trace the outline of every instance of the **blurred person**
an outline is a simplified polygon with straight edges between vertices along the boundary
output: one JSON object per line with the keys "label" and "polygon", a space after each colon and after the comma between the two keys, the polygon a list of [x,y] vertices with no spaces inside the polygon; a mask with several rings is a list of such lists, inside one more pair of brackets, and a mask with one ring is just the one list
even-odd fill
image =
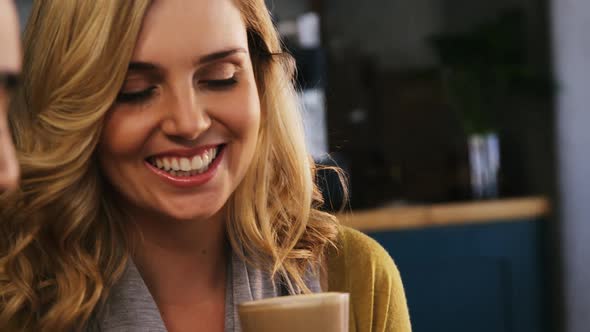
{"label": "blurred person", "polygon": [[7,109],[12,90],[14,89],[18,80],[21,64],[20,40],[18,19],[16,9],[12,0],[0,0],[0,193],[5,190],[14,189],[17,184],[19,173],[18,166],[10,133],[8,129],[7,120]]}
{"label": "blurred person", "polygon": [[294,62],[283,50],[263,0],[69,1],[35,1],[25,33],[22,92],[17,94],[10,117],[22,171],[21,185],[16,191],[0,196],[0,253],[0,331],[240,331],[236,307],[241,302],[276,296],[326,291],[349,292],[351,297],[351,331],[410,331],[409,315],[399,272],[385,250],[366,236],[340,225],[334,216],[319,209],[323,199],[313,180],[316,169],[307,153],[293,85]]}

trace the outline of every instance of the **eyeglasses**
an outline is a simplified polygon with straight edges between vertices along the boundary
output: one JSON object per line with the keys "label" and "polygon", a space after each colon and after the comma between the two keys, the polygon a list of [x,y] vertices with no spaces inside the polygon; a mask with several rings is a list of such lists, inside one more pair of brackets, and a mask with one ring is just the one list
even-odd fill
{"label": "eyeglasses", "polygon": [[5,72],[0,72],[0,89],[3,89],[10,94],[11,93],[17,88],[20,83],[20,79],[19,75],[15,73]]}

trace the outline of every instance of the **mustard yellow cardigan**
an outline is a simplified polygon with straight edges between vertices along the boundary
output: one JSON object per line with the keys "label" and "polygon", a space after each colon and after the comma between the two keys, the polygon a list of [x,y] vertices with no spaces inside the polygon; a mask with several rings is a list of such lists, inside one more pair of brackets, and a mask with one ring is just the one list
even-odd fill
{"label": "mustard yellow cardigan", "polygon": [[338,244],[338,250],[331,250],[327,256],[327,267],[328,291],[350,293],[350,332],[411,332],[411,327],[406,299],[399,271],[386,250],[375,241],[364,234],[346,227],[341,227]]}

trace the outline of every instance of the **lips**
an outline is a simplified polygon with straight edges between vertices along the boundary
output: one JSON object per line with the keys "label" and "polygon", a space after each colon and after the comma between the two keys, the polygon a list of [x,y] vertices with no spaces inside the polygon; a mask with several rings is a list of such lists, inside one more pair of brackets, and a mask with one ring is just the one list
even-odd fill
{"label": "lips", "polygon": [[220,145],[201,150],[197,153],[193,155],[181,156],[166,154],[167,155],[162,154],[146,159],[152,166],[176,176],[189,176],[206,172],[217,156],[220,149],[221,149],[221,145]]}
{"label": "lips", "polygon": [[176,186],[184,187],[188,187],[201,185],[209,181],[213,176],[223,157],[225,145],[210,146],[191,150],[175,151],[159,154],[146,159],[145,163],[151,171],[164,181]]}

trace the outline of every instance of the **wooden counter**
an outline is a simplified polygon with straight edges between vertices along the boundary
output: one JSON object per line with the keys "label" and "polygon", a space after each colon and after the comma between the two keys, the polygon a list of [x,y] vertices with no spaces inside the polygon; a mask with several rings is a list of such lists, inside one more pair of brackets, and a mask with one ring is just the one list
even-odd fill
{"label": "wooden counter", "polygon": [[477,223],[512,221],[519,219],[541,217],[547,215],[551,209],[551,205],[548,199],[543,197],[529,197],[527,198],[494,200],[460,203],[382,208],[363,211],[355,211],[338,215],[339,220],[343,224],[365,232],[388,230],[400,230],[452,225],[461,225]]}

